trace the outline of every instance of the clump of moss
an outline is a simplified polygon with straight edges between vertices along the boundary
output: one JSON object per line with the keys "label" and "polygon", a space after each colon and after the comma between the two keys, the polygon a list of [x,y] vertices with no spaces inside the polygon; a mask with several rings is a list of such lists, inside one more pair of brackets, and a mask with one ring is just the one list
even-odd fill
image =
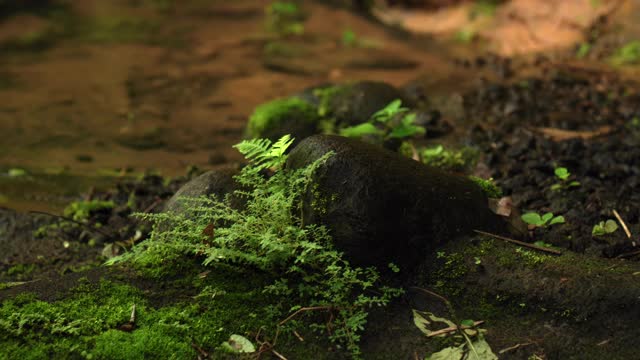
{"label": "clump of moss", "polygon": [[[299,217],[302,207],[300,199],[313,189],[313,174],[330,157],[331,152],[303,169],[283,169],[287,157],[286,151],[293,141],[288,135],[273,143],[265,138],[241,142],[236,147],[250,162],[235,179],[243,190],[236,190],[233,195],[247,199],[243,209],[234,208],[230,195],[223,200],[214,198],[186,198],[185,214],[140,214],[143,218],[155,223],[151,237],[119,258],[111,259],[110,263],[128,260],[149,269],[170,268],[195,255],[207,266],[218,267],[222,265],[238,269],[254,269],[270,280],[260,288],[264,294],[272,295],[270,300],[262,303],[258,311],[271,313],[273,317],[283,319],[300,309],[310,307],[331,315],[325,319],[302,312],[293,320],[280,323],[279,332],[284,335],[302,327],[315,329],[327,335],[327,339],[347,350],[356,358],[360,355],[359,339],[367,321],[368,309],[373,306],[383,306],[402,293],[401,289],[387,287],[376,268],[353,267],[333,246],[329,230],[322,226],[303,224]],[[264,176],[267,169],[274,174],[269,177]]]}
{"label": "clump of moss", "polygon": [[438,145],[430,148],[425,148],[418,150],[418,152],[420,159],[424,164],[440,168],[447,171],[464,172],[469,171],[477,162],[479,154],[477,150],[467,147],[457,150],[447,150],[442,145]]}
{"label": "clump of moss", "polygon": [[247,127],[247,136],[251,138],[264,138],[276,140],[286,134],[291,133],[297,138],[302,138],[315,134],[320,118],[315,107],[302,99],[293,97],[289,98],[278,99],[259,105],[250,117]]}
{"label": "clump of moss", "polygon": [[82,221],[88,219],[92,213],[104,210],[110,210],[115,206],[114,202],[110,201],[94,200],[88,201],[79,201],[73,202],[67,206],[64,210],[64,216],[71,218],[76,221]]}
{"label": "clump of moss", "polygon": [[476,183],[483,191],[488,198],[499,198],[503,196],[502,189],[496,185],[492,179],[487,180],[474,176],[469,176],[468,178]]}
{"label": "clump of moss", "polygon": [[622,65],[627,65],[636,64],[640,63],[640,41],[631,41],[617,50],[612,56],[611,59],[612,64],[617,66]]}

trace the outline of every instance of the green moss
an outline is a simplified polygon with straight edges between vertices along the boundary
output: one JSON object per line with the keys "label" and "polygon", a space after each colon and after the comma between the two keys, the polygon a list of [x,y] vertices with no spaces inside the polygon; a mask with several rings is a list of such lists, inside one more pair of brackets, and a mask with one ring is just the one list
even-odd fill
{"label": "green moss", "polygon": [[247,131],[247,135],[252,138],[271,138],[283,136],[280,132],[286,131],[288,127],[298,127],[315,129],[319,120],[319,117],[314,106],[298,98],[285,98],[274,100],[260,105],[255,109],[249,120]]}
{"label": "green moss", "polygon": [[67,206],[64,210],[64,216],[69,217],[76,221],[82,221],[88,219],[92,212],[111,209],[116,205],[111,201],[92,200],[88,201],[79,201],[73,202]]}
{"label": "green moss", "polygon": [[447,171],[464,172],[469,171],[477,162],[479,155],[478,150],[468,147],[464,147],[458,150],[447,150],[442,145],[438,145],[430,148],[423,148],[418,150],[419,155],[422,162],[427,165],[443,169]]}
{"label": "green moss", "polygon": [[[157,289],[152,293],[145,293],[134,287],[103,280],[98,286],[85,283],[72,290],[64,300],[49,303],[39,300],[32,294],[22,294],[13,299],[4,301],[0,307],[0,358],[15,358],[16,354],[27,359],[64,358],[123,359],[166,358],[170,353],[174,359],[192,359],[198,356],[191,344],[196,344],[218,358],[217,347],[232,334],[255,334],[261,327],[267,336],[274,336],[275,325],[279,319],[275,319],[261,306],[270,300],[260,290],[267,280],[263,276],[221,268],[205,278],[188,278],[189,285],[215,290],[195,298],[184,296],[185,283],[174,297]],[[124,332],[118,328],[129,321],[132,304],[136,304],[136,328],[131,332]],[[157,308],[151,305],[149,295],[165,299],[176,299],[176,303]]]}
{"label": "green moss", "polygon": [[495,184],[491,178],[487,180],[474,176],[469,176],[468,178],[473,181],[479,186],[480,186],[483,191],[488,198],[499,198],[503,196],[502,189]]}
{"label": "green moss", "polygon": [[617,50],[612,56],[610,60],[612,64],[617,66],[624,65],[629,65],[636,64],[640,62],[640,41],[631,41]]}
{"label": "green moss", "polygon": [[36,269],[36,265],[32,264],[18,264],[9,268],[5,273],[9,276],[14,277],[19,280],[22,280],[29,277],[32,272]]}

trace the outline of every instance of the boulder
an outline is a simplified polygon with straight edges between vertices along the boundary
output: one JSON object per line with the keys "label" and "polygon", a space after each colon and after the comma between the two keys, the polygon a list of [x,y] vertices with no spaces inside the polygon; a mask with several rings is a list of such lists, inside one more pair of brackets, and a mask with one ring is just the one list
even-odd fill
{"label": "boulder", "polygon": [[314,183],[303,202],[303,222],[321,224],[329,228],[338,249],[344,251],[350,261],[358,265],[370,265],[385,266],[392,262],[405,268],[411,268],[425,258],[428,250],[454,237],[468,233],[475,229],[493,231],[503,226],[501,219],[489,210],[487,199],[481,188],[468,178],[443,172],[382,148],[353,139],[327,135],[317,135],[305,139],[291,151],[287,163],[288,168],[298,168],[308,165],[328,152],[335,152],[318,170],[315,176]]}
{"label": "boulder", "polygon": [[323,85],[316,87],[307,89],[300,93],[298,97],[318,107],[318,113],[323,116],[327,116],[332,118],[336,121],[336,125],[340,127],[356,125],[367,121],[374,113],[383,108],[395,99],[400,99],[405,107],[413,107],[413,102],[408,99],[404,92],[389,84],[383,82],[371,81],[360,81],[354,83],[339,85]]}
{"label": "boulder", "polygon": [[[186,183],[168,200],[164,207],[164,211],[179,214],[183,214],[183,204],[180,198],[185,197],[197,197],[214,195],[221,200],[226,195],[236,190],[238,186],[233,177],[239,172],[237,168],[233,167],[228,167],[206,172]],[[232,201],[238,201],[238,199]]]}

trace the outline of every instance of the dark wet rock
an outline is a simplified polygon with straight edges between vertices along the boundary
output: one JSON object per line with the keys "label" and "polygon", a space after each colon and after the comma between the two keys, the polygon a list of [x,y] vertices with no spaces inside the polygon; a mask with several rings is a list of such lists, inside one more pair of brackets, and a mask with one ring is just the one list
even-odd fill
{"label": "dark wet rock", "polygon": [[[361,81],[356,83],[322,87],[304,90],[300,96],[304,98],[308,98],[319,107],[319,112],[324,116],[328,116],[334,118],[338,126],[350,126],[359,124],[367,121],[374,113],[383,108],[394,100],[398,99],[402,100],[404,106],[409,107],[413,107],[413,102],[406,96],[404,92],[389,84],[383,82],[369,81]],[[311,93],[313,97],[308,96]]]}
{"label": "dark wet rock", "polygon": [[184,184],[166,203],[164,207],[164,211],[179,214],[183,212],[183,205],[179,198],[187,197],[191,198],[205,196],[214,196],[219,199],[223,199],[225,195],[232,192],[237,189],[237,184],[233,177],[238,173],[238,169],[234,167],[229,167],[206,172]]}
{"label": "dark wet rock", "polygon": [[303,220],[307,223],[320,223],[328,226],[338,249],[345,252],[355,264],[386,266],[390,261],[408,269],[425,257],[429,248],[446,241],[453,237],[468,233],[473,229],[485,229],[496,227],[496,216],[489,212],[487,199],[480,188],[467,178],[449,174],[373,145],[352,139],[337,136],[317,135],[304,140],[290,153],[287,166],[291,168],[303,167],[330,151],[335,152],[318,171],[316,185],[305,201]]}

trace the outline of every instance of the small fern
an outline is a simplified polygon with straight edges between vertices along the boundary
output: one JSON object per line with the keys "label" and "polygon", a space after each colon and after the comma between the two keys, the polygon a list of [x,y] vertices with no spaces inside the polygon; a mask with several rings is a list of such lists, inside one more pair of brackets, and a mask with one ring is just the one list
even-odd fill
{"label": "small fern", "polygon": [[[223,200],[215,198],[183,198],[185,213],[181,215],[170,213],[137,215],[155,224],[150,238],[136,246],[122,257],[110,260],[110,264],[126,260],[150,270],[155,276],[164,274],[154,269],[179,266],[181,257],[197,257],[206,266],[214,267],[221,264],[271,274],[273,282],[265,284],[263,292],[274,295],[273,303],[265,304],[265,308],[282,309],[274,315],[278,321],[288,317],[293,310],[308,306],[321,308],[331,312],[329,322],[313,317],[300,316],[302,321],[320,321],[311,327],[328,334],[330,340],[342,345],[356,358],[360,358],[359,339],[366,323],[369,307],[383,306],[401,294],[402,290],[381,286],[382,281],[376,269],[353,267],[333,246],[329,229],[319,225],[304,225],[299,217],[301,210],[301,199],[308,195],[315,173],[333,154],[329,153],[304,168],[294,170],[281,168],[287,159],[286,151],[293,141],[288,135],[275,142],[258,139],[244,141],[235,146],[251,162],[234,179],[244,187],[233,194],[246,200],[246,205],[241,209],[233,207],[230,195]],[[293,331],[301,323],[296,320],[284,325],[279,331]],[[270,177],[259,174],[260,169],[271,168],[275,170]],[[205,228],[215,227],[215,235],[205,236]]]}
{"label": "small fern", "polygon": [[234,146],[244,157],[252,163],[255,169],[260,170],[267,168],[276,169],[280,169],[286,160],[286,150],[290,147],[294,140],[291,136],[287,134],[274,143],[268,139],[257,139],[245,140]]}

